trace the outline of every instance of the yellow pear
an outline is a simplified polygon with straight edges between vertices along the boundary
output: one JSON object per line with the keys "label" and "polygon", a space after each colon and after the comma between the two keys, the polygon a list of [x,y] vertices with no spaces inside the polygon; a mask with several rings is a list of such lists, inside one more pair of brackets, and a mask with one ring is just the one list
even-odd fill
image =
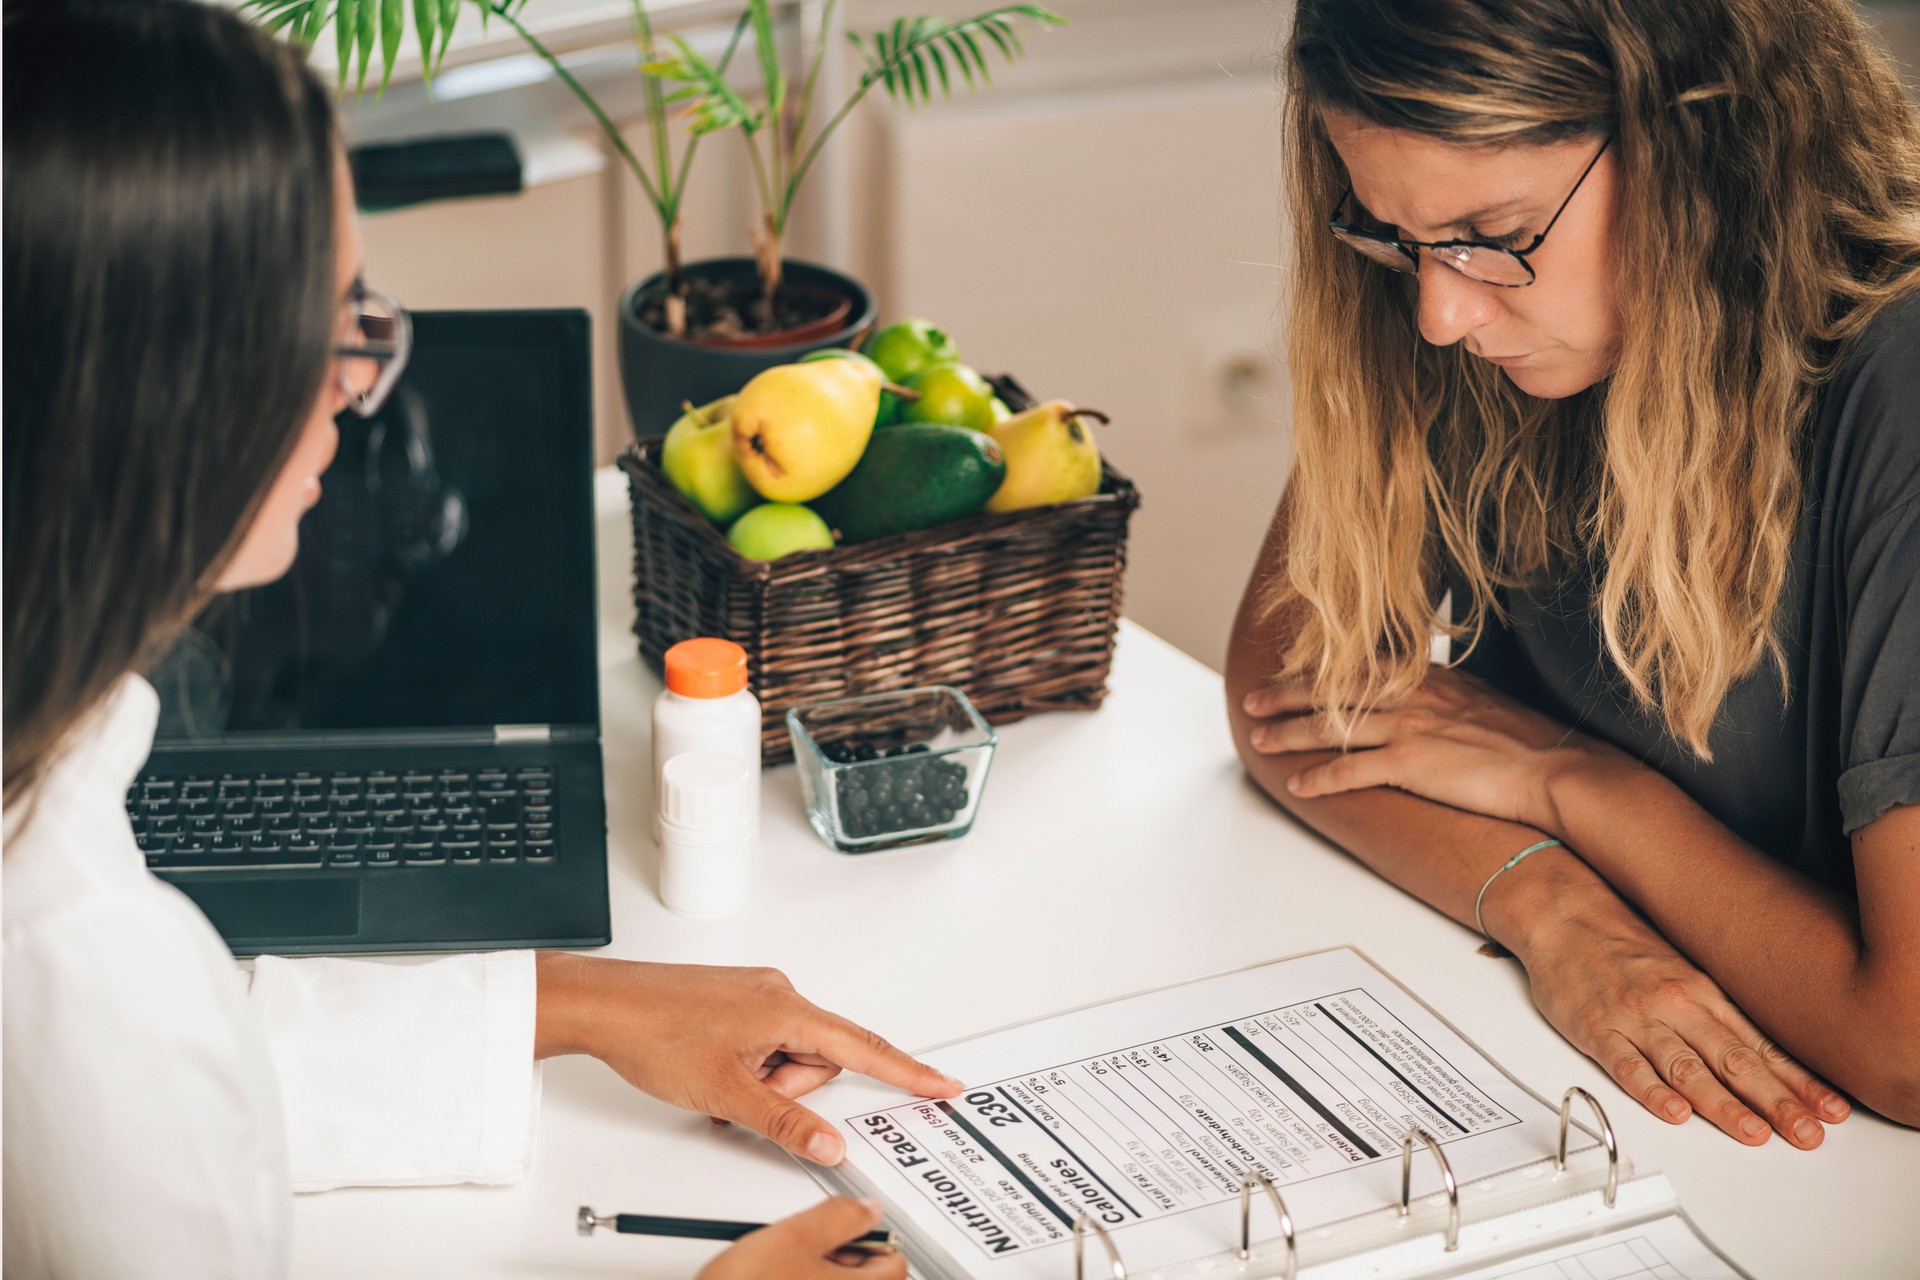
{"label": "yellow pear", "polygon": [[1098,493],[1101,480],[1100,450],[1083,418],[1105,424],[1108,416],[1095,410],[1079,409],[1065,401],[1053,400],[990,426],[987,433],[1001,446],[1006,462],[1006,478],[985,506],[989,512],[1005,512],[1080,499]]}
{"label": "yellow pear", "polygon": [[760,495],[774,502],[801,503],[821,496],[845,478],[859,461],[872,432],[885,379],[876,366],[867,361],[829,360],[776,366],[759,373],[739,393],[732,411],[733,448],[745,478]]}

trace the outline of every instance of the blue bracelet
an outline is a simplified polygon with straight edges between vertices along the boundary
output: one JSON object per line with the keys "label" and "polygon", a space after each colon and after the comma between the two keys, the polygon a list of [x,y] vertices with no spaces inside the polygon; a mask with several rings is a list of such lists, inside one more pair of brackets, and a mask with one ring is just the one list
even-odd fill
{"label": "blue bracelet", "polygon": [[1489,876],[1476,897],[1474,912],[1476,927],[1488,941],[1499,945],[1486,931],[1481,915],[1485,894],[1497,878],[1533,853],[1552,847],[1564,847],[1562,840],[1550,838],[1531,845],[1515,855]]}

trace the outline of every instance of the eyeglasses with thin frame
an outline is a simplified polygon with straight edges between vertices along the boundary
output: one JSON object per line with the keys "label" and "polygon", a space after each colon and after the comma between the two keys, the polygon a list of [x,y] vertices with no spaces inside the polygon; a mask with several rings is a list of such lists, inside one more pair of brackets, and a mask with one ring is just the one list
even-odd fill
{"label": "eyeglasses with thin frame", "polygon": [[1477,281],[1511,289],[1533,284],[1537,276],[1527,257],[1538,249],[1611,143],[1609,136],[1594,155],[1544,229],[1524,247],[1501,246],[1484,240],[1462,239],[1426,242],[1395,237],[1342,220],[1341,215],[1353,193],[1349,184],[1329,219],[1328,228],[1337,239],[1371,260],[1398,272],[1417,273],[1419,266],[1418,250],[1426,250],[1434,259]]}
{"label": "eyeglasses with thin frame", "polygon": [[344,328],[344,341],[333,348],[340,388],[348,400],[348,407],[363,419],[374,415],[388,397],[407,364],[411,348],[411,322],[405,310],[390,296],[357,281],[347,299],[348,321]]}

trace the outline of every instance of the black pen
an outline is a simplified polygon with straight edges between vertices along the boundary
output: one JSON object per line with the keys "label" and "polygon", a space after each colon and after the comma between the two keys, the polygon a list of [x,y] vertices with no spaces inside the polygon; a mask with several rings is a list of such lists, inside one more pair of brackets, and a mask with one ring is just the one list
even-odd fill
{"label": "black pen", "polygon": [[[599,1227],[609,1227],[621,1233],[710,1240],[732,1242],[769,1224],[631,1214],[598,1215],[588,1206],[580,1206],[576,1221],[578,1233],[588,1237]],[[849,1241],[840,1248],[858,1252],[881,1253],[897,1251],[899,1247],[894,1231],[876,1230]]]}

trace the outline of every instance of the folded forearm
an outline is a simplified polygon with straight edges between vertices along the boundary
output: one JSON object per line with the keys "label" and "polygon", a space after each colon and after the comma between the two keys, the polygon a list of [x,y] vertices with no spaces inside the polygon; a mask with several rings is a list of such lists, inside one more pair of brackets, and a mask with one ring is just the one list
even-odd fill
{"label": "folded forearm", "polygon": [[[1475,928],[1474,903],[1490,877],[1512,856],[1545,837],[1533,828],[1460,810],[1398,790],[1377,788],[1307,799],[1292,795],[1285,786],[1291,775],[1335,756],[1335,751],[1264,756],[1244,747],[1240,753],[1251,780],[1296,818],[1388,880],[1464,924]],[[1580,860],[1557,848],[1535,853],[1494,882],[1482,904],[1482,917],[1489,935],[1523,957],[1528,935],[1542,924],[1542,903],[1613,899],[1606,883]],[[1244,744],[1251,722],[1239,723],[1236,715],[1235,739]],[[1535,892],[1551,882],[1552,893]]]}

